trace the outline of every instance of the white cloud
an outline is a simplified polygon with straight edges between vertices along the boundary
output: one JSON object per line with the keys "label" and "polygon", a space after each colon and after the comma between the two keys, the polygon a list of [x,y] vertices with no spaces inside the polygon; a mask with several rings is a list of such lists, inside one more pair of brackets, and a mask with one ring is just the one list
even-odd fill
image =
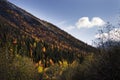
{"label": "white cloud", "polygon": [[63,29],[66,31],[69,31],[75,29],[75,26],[69,26]]}
{"label": "white cloud", "polygon": [[61,21],[55,24],[58,26],[62,26],[66,24],[67,22],[68,21],[65,20]]}
{"label": "white cloud", "polygon": [[75,26],[71,25],[67,25],[67,22],[69,21],[64,20],[62,21],[61,21],[55,24],[58,26],[63,30],[68,31],[70,31],[76,28]]}
{"label": "white cloud", "polygon": [[105,25],[105,23],[101,18],[97,17],[93,17],[91,21],[90,21],[88,17],[83,17],[81,18],[80,18],[76,24],[76,25],[78,29],[83,28],[91,28],[97,26],[101,26]]}
{"label": "white cloud", "polygon": [[114,41],[120,41],[120,28],[116,28],[110,31],[108,32],[110,33],[104,33],[95,35],[95,38],[102,38],[104,42],[108,40],[108,39]]}
{"label": "white cloud", "polygon": [[71,30],[75,28],[74,26],[70,26],[65,28],[68,30]]}

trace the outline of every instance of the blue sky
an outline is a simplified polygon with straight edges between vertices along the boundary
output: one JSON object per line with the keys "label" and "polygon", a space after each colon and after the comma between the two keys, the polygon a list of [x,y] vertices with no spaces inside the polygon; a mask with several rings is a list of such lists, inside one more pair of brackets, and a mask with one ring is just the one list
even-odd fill
{"label": "blue sky", "polygon": [[[108,21],[114,24],[117,21],[116,18],[120,11],[120,0],[7,0],[13,3],[31,13],[37,17],[41,19],[45,20],[52,23],[56,25],[60,28],[66,31],[70,34],[79,39],[89,44],[92,44],[92,40],[94,40],[96,34],[99,27],[97,26],[102,26],[103,24],[101,23],[105,22],[109,22]],[[92,26],[87,26],[86,21],[91,25]],[[78,22],[78,26],[77,24]]]}

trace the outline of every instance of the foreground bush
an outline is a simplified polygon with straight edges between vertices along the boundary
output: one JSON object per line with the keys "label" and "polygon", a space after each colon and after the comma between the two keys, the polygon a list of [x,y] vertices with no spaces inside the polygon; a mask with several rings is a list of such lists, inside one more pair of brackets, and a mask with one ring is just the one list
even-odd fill
{"label": "foreground bush", "polygon": [[25,57],[21,57],[20,55],[10,56],[11,55],[4,53],[1,49],[0,54],[0,80],[38,80],[38,74],[36,69],[33,63],[29,58]]}
{"label": "foreground bush", "polygon": [[94,72],[95,76],[97,79],[98,80],[120,80],[120,45],[116,45],[118,46],[111,46],[107,48],[109,49],[105,50],[102,50],[99,55],[96,55],[96,59],[94,63],[94,65],[92,65],[91,72]]}
{"label": "foreground bush", "polygon": [[86,58],[82,64],[77,63],[79,62],[74,62],[74,64],[71,64],[67,69],[63,71],[58,80],[120,80],[120,46],[111,46],[113,47],[109,47],[109,49],[105,50],[99,50],[101,51],[96,54],[87,56],[86,57]]}
{"label": "foreground bush", "polygon": [[69,65],[69,67],[65,69],[59,77],[59,80],[86,80],[86,79],[88,75],[87,70],[88,72],[90,63],[84,62],[86,63],[79,64],[79,62],[78,61],[74,61],[73,63]]}

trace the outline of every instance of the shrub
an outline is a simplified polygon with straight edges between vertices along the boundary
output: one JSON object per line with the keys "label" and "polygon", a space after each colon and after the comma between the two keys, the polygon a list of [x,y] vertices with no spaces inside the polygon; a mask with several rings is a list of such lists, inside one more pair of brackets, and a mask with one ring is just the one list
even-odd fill
{"label": "shrub", "polygon": [[62,73],[59,78],[59,80],[85,80],[86,76],[87,76],[86,73],[88,69],[88,64],[82,64],[84,63],[80,64],[78,63],[80,62],[75,61],[70,65],[69,66],[69,67],[65,69]]}
{"label": "shrub", "polygon": [[3,50],[1,50],[0,53],[0,80],[38,80],[38,75],[37,70],[34,65],[33,62],[34,61],[30,61],[32,60],[26,57],[23,57],[19,55],[11,56],[7,53],[3,52]]}

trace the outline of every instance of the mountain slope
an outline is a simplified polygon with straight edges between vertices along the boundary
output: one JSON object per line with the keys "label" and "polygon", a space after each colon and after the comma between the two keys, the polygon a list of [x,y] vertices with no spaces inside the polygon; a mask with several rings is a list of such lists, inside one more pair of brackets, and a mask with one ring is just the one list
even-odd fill
{"label": "mountain slope", "polygon": [[[8,40],[11,37],[14,42],[15,39],[22,38],[21,36],[27,36],[27,38],[34,39],[38,42],[43,42],[47,44],[49,46],[53,47],[57,47],[59,50],[64,51],[70,52],[73,53],[81,53],[86,52],[84,53],[90,52],[94,52],[95,50],[96,49],[88,45],[83,42],[78,40],[70,35],[64,31],[60,29],[54,25],[50,23],[43,20],[37,18],[26,11],[5,0],[0,0],[0,23],[3,23],[0,25],[5,26],[3,27],[1,27],[1,34],[0,38],[4,32],[5,36],[7,34],[9,35],[8,38],[9,36]],[[3,28],[7,25],[7,30],[6,30]],[[15,32],[17,33],[14,33]]]}

